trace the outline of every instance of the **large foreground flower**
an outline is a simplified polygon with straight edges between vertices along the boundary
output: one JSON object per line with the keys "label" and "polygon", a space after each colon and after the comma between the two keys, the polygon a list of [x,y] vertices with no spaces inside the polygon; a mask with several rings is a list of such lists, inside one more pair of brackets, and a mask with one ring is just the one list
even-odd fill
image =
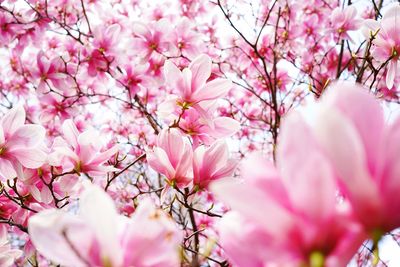
{"label": "large foreground flower", "polygon": [[108,267],[131,266],[179,266],[178,248],[182,237],[177,227],[170,217],[162,211],[155,208],[151,201],[147,199],[142,201],[131,219],[118,214],[112,199],[101,189],[91,185],[83,194],[79,203],[80,208],[78,217],[74,215],[55,209],[45,210],[31,217],[28,223],[28,228],[31,239],[37,250],[48,259],[65,266],[101,266]]}
{"label": "large foreground flower", "polygon": [[[270,262],[280,266],[345,266],[355,253],[366,236],[360,224],[355,220],[347,201],[337,201],[337,170],[321,147],[312,129],[300,114],[294,113],[285,118],[282,127],[277,152],[278,169],[273,165],[262,160],[260,155],[253,155],[242,167],[243,182],[222,181],[212,184],[212,188],[219,198],[231,206],[233,211],[228,213],[221,222],[220,226],[221,242],[225,251],[232,261],[239,266],[269,266]],[[338,136],[331,127],[329,134],[330,140],[334,143]],[[251,249],[243,249],[243,245],[238,244],[251,244]],[[351,156],[360,151],[352,151]]]}
{"label": "large foreground flower", "polygon": [[312,125],[314,134],[316,138],[330,160],[340,180],[342,192],[350,202],[358,219],[363,225],[372,238],[379,239],[381,234],[394,229],[400,226],[400,169],[399,165],[400,159],[400,118],[395,119],[393,123],[386,123],[383,110],[378,101],[361,86],[346,83],[332,86],[317,106],[317,115]]}

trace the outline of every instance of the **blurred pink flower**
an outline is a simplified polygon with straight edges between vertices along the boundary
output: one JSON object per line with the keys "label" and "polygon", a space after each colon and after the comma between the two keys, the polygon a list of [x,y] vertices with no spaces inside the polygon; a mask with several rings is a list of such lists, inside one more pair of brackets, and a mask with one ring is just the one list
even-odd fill
{"label": "blurred pink flower", "polygon": [[314,135],[332,163],[333,167],[339,178],[343,194],[351,203],[357,218],[363,225],[370,236],[375,239],[379,239],[382,234],[400,226],[400,216],[398,212],[400,208],[400,199],[399,195],[400,185],[400,171],[398,164],[400,157],[400,119],[398,118],[391,124],[385,122],[384,112],[378,101],[361,86],[348,83],[334,85],[328,89],[318,106],[318,115],[312,124]]}
{"label": "blurred pink flower", "polygon": [[343,9],[340,7],[335,8],[332,12],[330,18],[334,32],[334,36],[335,35],[339,41],[339,39],[343,39],[352,40],[348,32],[356,30],[361,26],[361,19],[357,18],[357,9],[353,6],[348,6]]}
{"label": "blurred pink flower", "polygon": [[177,54],[176,52],[177,48],[173,46],[168,41],[172,32],[171,23],[167,19],[163,18],[151,24],[146,24],[138,22],[133,25],[133,31],[136,37],[133,40],[133,46],[140,56],[144,62],[148,61],[154,54],[169,52],[175,55]]}
{"label": "blurred pink flower", "polygon": [[143,199],[131,219],[118,214],[112,199],[103,190],[91,184],[82,195],[79,202],[79,214],[76,216],[57,209],[49,209],[40,212],[29,219],[28,227],[32,243],[42,255],[57,263],[67,266],[101,266],[106,267],[111,266],[115,267],[130,266],[169,266],[173,267],[179,265],[179,258],[178,249],[182,236],[174,222],[163,211],[156,209],[149,199]]}
{"label": "blurred pink flower", "polygon": [[[221,242],[227,254],[236,265],[249,267],[264,266],[272,262],[282,266],[343,266],[350,260],[361,244],[365,236],[360,225],[353,220],[351,211],[346,203],[338,203],[336,197],[337,192],[335,171],[316,141],[311,130],[299,114],[295,113],[285,118],[282,124],[280,140],[277,150],[278,169],[273,165],[264,161],[261,155],[255,154],[244,163],[241,170],[244,181],[240,183],[232,180],[222,180],[211,185],[212,190],[234,210],[222,219],[220,226]],[[250,249],[244,249],[239,245],[245,243],[253,244]]]}
{"label": "blurred pink flower", "polygon": [[55,90],[58,92],[65,93],[66,97],[73,94],[72,85],[72,80],[65,72],[65,67],[64,63],[60,57],[56,57],[50,60],[46,56],[43,51],[40,51],[37,56],[37,66],[32,73],[32,77],[39,79],[39,82],[37,88],[39,93],[46,93],[51,90]]}

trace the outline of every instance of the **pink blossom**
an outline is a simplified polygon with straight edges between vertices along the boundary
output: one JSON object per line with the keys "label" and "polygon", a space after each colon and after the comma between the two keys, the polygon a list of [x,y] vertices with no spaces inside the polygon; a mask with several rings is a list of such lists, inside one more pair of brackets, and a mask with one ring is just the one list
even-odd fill
{"label": "pink blossom", "polygon": [[54,174],[58,174],[62,173],[62,169],[58,168],[48,165],[44,165],[38,170],[24,169],[23,176],[19,177],[19,179],[23,184],[35,200],[41,203],[48,204],[53,202],[54,198],[48,184],[52,183],[52,190],[55,197],[59,199],[63,199],[67,196],[71,196],[73,187],[78,183],[79,179],[77,175],[70,174],[66,174],[59,177],[54,181],[52,181]]}
{"label": "pink blossom", "polygon": [[133,40],[133,45],[135,49],[139,52],[139,56],[145,61],[151,58],[153,54],[162,53],[166,52],[170,50],[175,53],[177,47],[173,47],[168,41],[169,36],[171,35],[172,29],[168,20],[164,18],[154,23],[149,25],[139,22],[135,23],[133,27],[133,33],[137,36]]}
{"label": "pink blossom", "polygon": [[70,104],[73,103],[72,99],[66,99],[61,96],[57,94],[47,94],[40,98],[40,104],[42,108],[42,111],[40,115],[40,119],[42,123],[46,123],[52,120],[56,117],[58,117],[62,120],[69,118],[77,114],[77,108]]}
{"label": "pink blossom", "polygon": [[158,80],[162,80],[163,82],[163,77],[162,68],[165,62],[165,58],[161,55],[153,55],[148,61],[149,65],[147,71],[146,69],[146,73],[150,75]]}
{"label": "pink blossom", "polygon": [[318,32],[317,32],[319,29],[318,24],[319,20],[318,15],[314,14],[311,14],[310,16],[306,18],[302,26],[302,30],[304,35],[308,37],[307,38],[311,39],[315,39],[315,37]]}
{"label": "pink blossom", "polygon": [[152,151],[148,151],[146,155],[148,164],[156,171],[166,176],[169,184],[173,184],[179,187],[187,186],[192,181],[192,167],[191,169],[193,151],[191,146],[184,136],[181,135],[177,129],[164,129],[158,136],[156,145]]}
{"label": "pink blossom", "polygon": [[400,14],[400,5],[396,5],[389,9],[386,13],[380,23],[372,20],[367,20],[366,23],[367,27],[371,30],[373,35],[376,34],[376,36],[372,42],[374,46],[372,53],[375,59],[382,63],[388,61],[386,79],[387,88],[391,89],[393,87],[395,78],[398,74],[398,63],[400,55],[400,28],[399,24]]}
{"label": "pink blossom", "polygon": [[185,111],[180,121],[179,126],[183,130],[192,137],[194,146],[197,147],[200,141],[204,144],[210,145],[214,140],[221,138],[225,138],[231,136],[237,132],[240,128],[239,122],[231,118],[227,117],[220,117],[212,118],[211,114],[215,111],[213,107],[207,111],[207,117],[205,118],[204,114],[200,114],[196,109],[190,109]]}
{"label": "pink blossom", "polygon": [[94,77],[99,73],[97,72],[105,72],[109,70],[110,63],[115,59],[111,56],[106,56],[104,53],[97,49],[96,49],[92,51],[85,51],[89,54],[86,57],[86,61],[88,65],[87,71],[89,76]]}
{"label": "pink blossom", "polygon": [[[275,263],[279,266],[345,266],[355,253],[365,237],[360,226],[353,220],[351,210],[346,203],[338,203],[336,199],[336,176],[333,168],[316,141],[311,130],[299,114],[291,114],[283,121],[277,153],[278,169],[270,163],[263,160],[261,155],[255,154],[243,164],[242,169],[243,182],[224,180],[212,184],[212,190],[233,209],[222,221],[220,227],[222,247],[233,262],[239,266],[266,266],[270,263]],[[251,248],[245,249],[238,245],[245,243],[253,244]]]}
{"label": "pink blossom", "polygon": [[194,57],[200,53],[203,47],[201,47],[201,35],[191,30],[192,26],[190,21],[187,17],[183,17],[178,23],[175,28],[173,37],[173,41],[175,45],[180,51],[184,55],[190,58]]}
{"label": "pink blossom", "polygon": [[62,166],[65,171],[74,171],[78,173],[85,173],[91,176],[97,176],[106,174],[107,172],[116,171],[117,169],[111,166],[105,165],[106,161],[118,152],[118,147],[114,146],[104,151],[101,145],[98,134],[93,130],[88,130],[80,133],[72,120],[67,120],[63,123],[62,127],[64,138],[65,139],[57,138],[53,145],[53,152],[50,156],[50,164],[54,166]]}
{"label": "pink blossom", "polygon": [[40,51],[37,56],[37,70],[35,67],[35,71],[32,72],[33,77],[39,79],[38,88],[37,86],[39,92],[42,93],[48,92],[50,89],[66,93],[66,95],[72,95],[70,79],[65,73],[65,66],[61,58],[57,57],[50,60],[47,58],[43,51]]}
{"label": "pink blossom", "polygon": [[193,160],[193,184],[199,189],[207,189],[209,184],[213,181],[232,176],[237,164],[236,160],[229,158],[229,151],[228,147],[226,143],[222,141],[215,141],[210,147],[200,146],[194,151]]}
{"label": "pink blossom", "polygon": [[178,249],[182,236],[175,224],[163,211],[156,209],[149,199],[142,201],[131,219],[118,214],[112,199],[101,189],[95,186],[89,186],[82,195],[79,202],[79,215],[73,215],[57,209],[51,209],[45,210],[31,217],[28,223],[29,232],[33,244],[40,253],[54,262],[67,266],[112,266],[116,267],[129,266],[179,266],[179,260]]}
{"label": "pink blossom", "polygon": [[202,101],[209,100],[214,100],[225,96],[231,88],[232,85],[230,81],[226,79],[220,78],[215,79],[209,82],[206,81],[210,77],[212,64],[210,57],[206,55],[200,55],[190,63],[189,67],[184,69],[183,71],[180,71],[177,66],[170,61],[166,61],[164,68],[164,74],[167,84],[176,90],[180,97],[178,100],[178,104],[186,108]]}
{"label": "pink blossom", "polygon": [[142,87],[149,87],[153,84],[151,79],[150,78],[146,76],[145,72],[148,68],[148,64],[143,64],[133,67],[132,64],[127,64],[124,68],[126,74],[122,75],[122,77],[120,80],[124,85],[125,87],[129,89],[132,95],[134,95],[139,92]]}
{"label": "pink blossom", "polygon": [[118,38],[120,35],[121,30],[121,26],[118,24],[114,24],[107,27],[105,27],[101,25],[97,27],[93,30],[94,39],[93,43],[93,47],[103,54],[112,54],[116,52],[117,51],[118,43]]}
{"label": "pink blossom", "polygon": [[19,31],[21,31],[21,25],[20,25],[13,23],[12,15],[6,12],[1,12],[0,15],[0,44],[3,45],[8,45],[16,36]]}
{"label": "pink blossom", "polygon": [[400,207],[400,198],[398,192],[400,188],[398,161],[400,154],[399,140],[400,122],[398,118],[391,124],[385,122],[383,110],[377,100],[360,86],[347,83],[333,85],[326,93],[318,105],[318,115],[313,125],[313,131],[318,141],[324,149],[333,166],[339,178],[344,196],[349,200],[358,219],[373,238],[378,238],[385,232],[390,231],[400,226],[400,217],[398,211]]}
{"label": "pink blossom", "polygon": [[25,120],[26,116],[25,111],[22,106],[18,106],[7,112],[1,120],[0,129],[0,175],[3,180],[14,178],[21,175],[22,167],[35,169],[40,167],[46,161],[46,155],[43,151],[43,143],[45,136],[45,130],[42,126],[30,124],[25,125]]}
{"label": "pink blossom", "polygon": [[335,8],[332,12],[330,19],[332,26],[335,31],[335,33],[334,33],[337,37],[339,39],[343,38],[344,39],[352,40],[348,32],[351,31],[357,30],[360,26],[361,22],[361,20],[357,18],[357,9],[353,6],[347,6],[347,7],[343,9],[339,7]]}

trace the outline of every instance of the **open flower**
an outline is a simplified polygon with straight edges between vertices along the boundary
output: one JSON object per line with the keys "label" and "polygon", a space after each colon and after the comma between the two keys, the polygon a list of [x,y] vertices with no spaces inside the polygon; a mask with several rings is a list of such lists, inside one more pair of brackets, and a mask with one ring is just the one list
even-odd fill
{"label": "open flower", "polygon": [[26,114],[22,106],[18,106],[9,111],[1,120],[0,127],[0,174],[3,179],[9,179],[17,177],[17,172],[21,177],[22,173],[22,167],[34,169],[42,166],[46,159],[46,155],[43,150],[43,143],[45,135],[45,130],[41,125],[25,124]]}
{"label": "open flower", "polygon": [[365,25],[370,30],[369,34],[376,35],[372,42],[373,46],[371,54],[375,59],[381,63],[387,62],[386,84],[389,90],[393,87],[395,78],[398,76],[398,63],[400,56],[400,6],[396,4],[386,12],[384,16],[380,22],[373,20],[366,20]]}
{"label": "open flower", "polygon": [[98,176],[106,174],[108,172],[118,170],[112,166],[105,165],[106,161],[118,152],[118,146],[114,146],[108,149],[103,151],[98,135],[94,130],[90,130],[80,133],[72,120],[67,120],[63,123],[62,127],[64,139],[57,137],[53,145],[53,152],[50,158],[50,164],[54,166],[62,166],[66,171],[70,171],[74,170],[78,173],[85,173],[91,176]]}
{"label": "open flower", "polygon": [[206,55],[201,55],[192,61],[188,68],[183,69],[183,71],[180,71],[177,66],[170,61],[166,61],[164,68],[164,72],[166,83],[177,90],[179,95],[178,104],[186,108],[202,101],[209,100],[214,100],[225,96],[232,87],[231,81],[222,78],[218,78],[208,82],[207,81],[211,74],[212,63],[210,57]]}
{"label": "open flower", "polygon": [[335,8],[332,12],[330,19],[333,28],[335,32],[334,33],[335,37],[339,39],[341,38],[349,40],[352,40],[349,34],[349,31],[353,31],[358,29],[359,28],[361,24],[361,20],[357,18],[357,9],[353,6],[347,6],[344,10],[339,7]]}
{"label": "open flower", "polygon": [[40,51],[37,56],[37,68],[32,72],[33,77],[39,79],[38,87],[38,92],[43,93],[49,92],[50,89],[55,90],[64,94],[68,96],[74,93],[71,85],[72,80],[65,72],[65,67],[63,62],[61,58],[57,57],[50,59],[47,58],[43,51]]}
{"label": "open flower", "polygon": [[179,265],[178,247],[182,236],[172,219],[162,211],[155,208],[149,199],[143,200],[131,219],[118,214],[112,199],[101,188],[91,185],[81,196],[79,204],[79,215],[73,215],[57,209],[45,210],[29,218],[28,227],[32,243],[42,255],[59,264],[67,266],[99,266],[108,267],[137,266],[169,266],[173,267]]}

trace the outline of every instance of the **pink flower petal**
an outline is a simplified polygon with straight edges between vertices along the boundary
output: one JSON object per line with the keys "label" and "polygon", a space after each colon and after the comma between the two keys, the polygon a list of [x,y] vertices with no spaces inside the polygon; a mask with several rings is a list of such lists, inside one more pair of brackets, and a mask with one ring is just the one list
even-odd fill
{"label": "pink flower petal", "polygon": [[207,55],[203,54],[194,59],[189,66],[189,70],[190,69],[192,73],[192,77],[191,86],[194,91],[202,87],[210,76],[211,72],[212,63],[210,57]]}
{"label": "pink flower petal", "polygon": [[32,147],[39,144],[43,142],[45,137],[45,130],[42,126],[38,125],[24,125],[20,127],[10,136],[10,137],[7,141],[7,148],[11,151],[16,147]]}
{"label": "pink flower petal", "polygon": [[20,105],[7,112],[2,120],[2,124],[3,130],[5,130],[4,134],[6,138],[12,134],[20,127],[25,124],[25,116],[26,116],[24,108]]}
{"label": "pink flower petal", "polygon": [[199,89],[193,94],[192,99],[194,99],[198,102],[206,100],[209,100],[221,98],[225,96],[229,91],[232,87],[232,83],[231,81],[226,79],[218,78],[219,79],[212,80],[212,81],[205,84],[205,86]]}
{"label": "pink flower petal", "polygon": [[281,172],[292,203],[302,212],[314,220],[322,220],[330,217],[334,217],[336,198],[336,183],[333,170],[329,162],[318,145],[311,131],[302,117],[297,113],[290,113],[283,121],[280,134],[280,139],[277,152],[278,163],[281,168]]}

